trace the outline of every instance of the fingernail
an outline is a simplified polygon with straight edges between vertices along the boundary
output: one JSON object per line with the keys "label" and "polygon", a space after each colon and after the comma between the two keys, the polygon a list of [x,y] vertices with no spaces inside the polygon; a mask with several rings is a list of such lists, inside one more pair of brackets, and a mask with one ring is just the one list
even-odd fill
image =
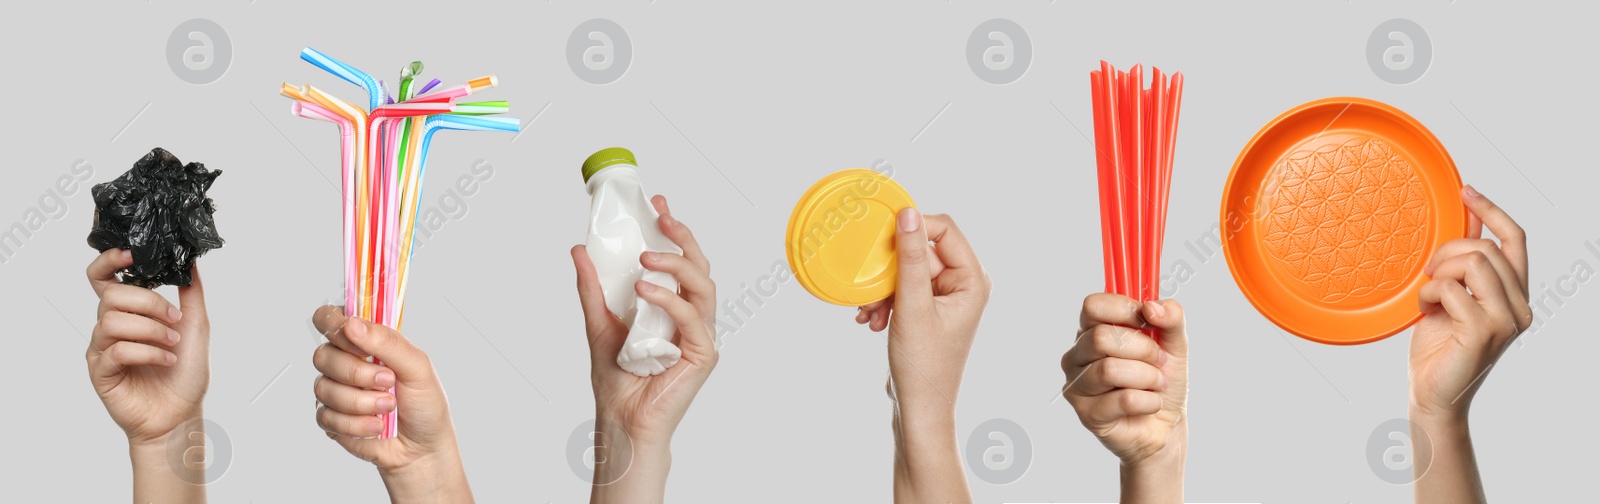
{"label": "fingernail", "polygon": [[180,340],[181,336],[178,332],[169,328],[167,331],[167,340],[169,344],[176,344]]}
{"label": "fingernail", "polygon": [[1470,198],[1477,198],[1482,196],[1472,185],[1468,184],[1463,187],[1464,194]]}
{"label": "fingernail", "polygon": [[385,369],[377,372],[374,381],[378,387],[386,389],[393,387],[395,384],[395,376],[393,372]]}
{"label": "fingernail", "polygon": [[367,335],[367,328],[364,321],[356,318],[350,318],[345,327],[345,334],[350,340],[355,341],[363,340]]}
{"label": "fingernail", "polygon": [[122,250],[122,260],[127,261],[132,261],[132,255],[130,250]]}
{"label": "fingernail", "polygon": [[376,405],[379,412],[387,412],[392,411],[395,407],[395,398],[386,394],[377,398]]}
{"label": "fingernail", "polygon": [[647,281],[645,282],[641,282],[639,289],[641,293],[653,293],[657,287],[652,283]]}
{"label": "fingernail", "polygon": [[1166,314],[1164,306],[1158,302],[1154,301],[1147,301],[1146,303],[1150,308],[1150,310],[1155,317],[1160,318],[1164,318]]}
{"label": "fingernail", "polygon": [[914,232],[918,230],[920,226],[921,217],[918,211],[913,207],[909,207],[899,211],[898,222],[898,227],[901,232]]}
{"label": "fingernail", "polygon": [[377,437],[383,430],[383,421],[375,417],[368,421],[366,431],[372,433],[370,437]]}
{"label": "fingernail", "polygon": [[1169,358],[1169,354],[1164,351],[1158,351],[1158,357],[1157,366],[1159,367],[1163,366],[1167,362]]}
{"label": "fingernail", "polygon": [[168,351],[165,356],[165,360],[167,365],[171,365],[175,364],[176,359],[176,355]]}
{"label": "fingernail", "polygon": [[168,312],[169,320],[173,322],[181,320],[182,316],[182,312],[175,307],[169,307]]}
{"label": "fingernail", "polygon": [[646,262],[655,262],[658,260],[659,254],[653,251],[647,251],[643,253],[643,257]]}
{"label": "fingernail", "polygon": [[1161,388],[1162,390],[1166,390],[1168,386],[1168,381],[1167,377],[1163,374],[1161,376]]}

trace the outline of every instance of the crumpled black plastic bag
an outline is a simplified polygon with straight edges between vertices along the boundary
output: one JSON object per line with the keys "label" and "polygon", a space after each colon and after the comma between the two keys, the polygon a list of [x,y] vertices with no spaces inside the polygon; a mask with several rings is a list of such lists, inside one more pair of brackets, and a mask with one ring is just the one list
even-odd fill
{"label": "crumpled black plastic bag", "polygon": [[215,210],[214,202],[205,194],[222,170],[208,170],[200,163],[182,164],[179,158],[158,146],[134,164],[130,170],[112,181],[95,185],[92,189],[96,210],[88,244],[100,252],[115,248],[131,250],[134,264],[120,272],[122,283],[148,288],[164,285],[189,286],[192,282],[191,270],[197,257],[224,244],[216,229],[212,215]]}

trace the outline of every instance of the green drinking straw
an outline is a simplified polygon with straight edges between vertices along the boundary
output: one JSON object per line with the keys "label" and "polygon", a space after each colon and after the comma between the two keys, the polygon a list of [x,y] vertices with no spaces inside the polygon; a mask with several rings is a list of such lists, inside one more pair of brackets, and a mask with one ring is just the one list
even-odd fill
{"label": "green drinking straw", "polygon": [[456,109],[451,113],[456,115],[475,116],[498,114],[509,112],[509,105],[508,101],[501,100],[497,101],[488,101],[464,103],[457,103]]}
{"label": "green drinking straw", "polygon": [[[409,100],[413,97],[412,91],[413,81],[422,71],[425,65],[418,59],[407,65],[400,71],[401,81],[399,89],[399,100],[403,102]],[[407,118],[402,121],[399,151],[397,155],[397,159],[403,160],[410,147],[408,142],[413,125],[414,118]],[[396,171],[397,181],[403,182],[405,178],[405,163],[401,162]]]}

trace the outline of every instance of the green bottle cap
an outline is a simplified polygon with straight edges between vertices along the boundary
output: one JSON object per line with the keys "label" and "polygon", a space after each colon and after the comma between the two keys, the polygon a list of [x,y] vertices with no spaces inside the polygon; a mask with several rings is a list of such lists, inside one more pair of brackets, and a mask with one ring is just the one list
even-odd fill
{"label": "green bottle cap", "polygon": [[627,149],[619,147],[612,147],[603,149],[593,154],[586,159],[582,167],[583,178],[585,183],[596,173],[607,167],[619,164],[637,166],[634,154]]}

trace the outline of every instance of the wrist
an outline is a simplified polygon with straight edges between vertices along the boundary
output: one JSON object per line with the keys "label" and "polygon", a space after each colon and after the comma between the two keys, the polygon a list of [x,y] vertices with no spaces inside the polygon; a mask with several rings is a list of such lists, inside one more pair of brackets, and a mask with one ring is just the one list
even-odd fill
{"label": "wrist", "polygon": [[[129,432],[127,438],[131,458],[135,465],[145,464],[164,466],[168,464],[169,450],[175,455],[188,457],[178,462],[187,462],[190,455],[196,453],[189,450],[193,448],[205,449],[205,427],[202,413],[197,411],[178,422],[168,431],[157,434],[142,434]],[[173,464],[174,470],[179,470],[190,464]],[[203,465],[203,457],[196,461]]]}
{"label": "wrist", "polygon": [[1137,460],[1123,460],[1120,469],[1121,486],[1124,502],[1182,503],[1187,442],[1187,427],[1181,424],[1174,431],[1167,443],[1155,453]]}
{"label": "wrist", "polygon": [[1468,416],[1466,410],[1445,410],[1423,407],[1413,403],[1408,412],[1409,420],[1415,424],[1426,429],[1431,433],[1438,429],[1441,433],[1456,432],[1466,432],[1468,425]]}
{"label": "wrist", "polygon": [[671,463],[670,432],[663,435],[641,432],[630,432],[625,426],[627,422],[598,413],[592,436],[594,443],[591,454],[593,465],[592,502],[659,502],[664,498],[665,486]]}
{"label": "wrist", "polygon": [[133,480],[133,494],[135,502],[205,502],[205,485],[209,483],[205,470],[211,461],[207,460],[206,441],[203,420],[198,416],[180,423],[177,427],[162,435],[146,437],[129,436],[129,451]]}
{"label": "wrist", "polygon": [[379,469],[380,476],[383,481],[393,503],[399,504],[415,502],[440,503],[465,503],[474,502],[457,448],[452,445],[433,453],[416,458],[400,466]]}
{"label": "wrist", "polygon": [[179,415],[177,421],[165,432],[147,432],[142,428],[136,427],[124,429],[130,448],[147,448],[164,449],[174,437],[186,437],[190,434],[204,435],[204,417],[202,409],[195,407],[192,411]]}

